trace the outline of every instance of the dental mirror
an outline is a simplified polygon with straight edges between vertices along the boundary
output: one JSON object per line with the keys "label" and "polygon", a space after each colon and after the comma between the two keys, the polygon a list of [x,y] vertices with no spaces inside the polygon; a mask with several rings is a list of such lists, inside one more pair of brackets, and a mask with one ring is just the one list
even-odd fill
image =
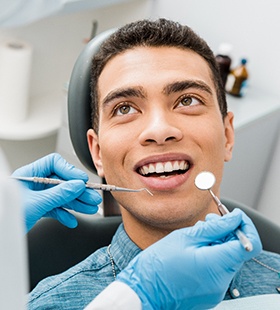
{"label": "dental mirror", "polygon": [[[203,190],[208,190],[216,204],[222,216],[228,213],[229,213],[229,211],[226,207],[226,206],[222,204],[218,197],[213,193],[211,189],[215,183],[216,179],[213,173],[207,171],[203,171],[196,176],[195,180],[195,184],[198,189]],[[243,232],[238,227],[235,231],[237,237],[240,241],[243,246],[246,250],[247,251],[252,251],[253,249],[252,243],[250,241]]]}
{"label": "dental mirror", "polygon": [[216,181],[216,179],[213,173],[207,171],[203,171],[196,176],[195,180],[195,184],[198,189],[203,190],[209,190],[212,188]]}

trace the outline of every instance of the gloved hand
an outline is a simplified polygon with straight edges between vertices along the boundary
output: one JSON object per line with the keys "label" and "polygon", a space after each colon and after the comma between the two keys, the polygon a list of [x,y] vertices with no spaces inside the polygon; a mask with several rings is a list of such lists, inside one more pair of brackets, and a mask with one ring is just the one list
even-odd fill
{"label": "gloved hand", "polygon": [[98,210],[98,205],[102,200],[100,194],[94,190],[85,188],[88,177],[86,173],[76,168],[68,163],[58,154],[54,153],[44,157],[30,164],[20,168],[15,171],[12,176],[40,177],[57,178],[70,181],[57,185],[44,184],[25,181],[20,181],[23,186],[23,203],[25,220],[27,231],[31,229],[40,218],[45,217],[51,217],[56,219],[69,228],[73,228],[77,226],[77,221],[74,215],[69,212],[64,208],[87,214],[95,214]]}
{"label": "gloved hand", "polygon": [[[118,275],[116,280],[123,282],[132,288],[137,294],[141,300],[143,309],[189,309],[210,309],[222,301],[232,279],[244,262],[257,255],[262,248],[259,236],[251,220],[239,208],[234,211],[222,217],[217,216],[211,217],[204,222],[198,222],[195,226],[181,229],[174,231],[159,241],[149,247],[133,259],[128,266]],[[253,251],[248,253],[232,233],[239,226],[253,244]]]}

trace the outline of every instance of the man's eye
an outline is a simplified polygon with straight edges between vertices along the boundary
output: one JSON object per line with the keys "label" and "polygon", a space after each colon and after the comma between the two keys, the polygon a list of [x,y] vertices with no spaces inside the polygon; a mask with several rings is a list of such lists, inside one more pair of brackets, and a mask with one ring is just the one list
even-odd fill
{"label": "man's eye", "polygon": [[122,115],[133,114],[137,112],[137,110],[130,105],[128,104],[122,104],[124,105],[117,106],[114,111],[114,114],[117,115]]}
{"label": "man's eye", "polygon": [[178,106],[191,106],[196,105],[201,103],[200,100],[196,99],[195,97],[189,96],[185,96],[181,97],[178,101],[177,107]]}

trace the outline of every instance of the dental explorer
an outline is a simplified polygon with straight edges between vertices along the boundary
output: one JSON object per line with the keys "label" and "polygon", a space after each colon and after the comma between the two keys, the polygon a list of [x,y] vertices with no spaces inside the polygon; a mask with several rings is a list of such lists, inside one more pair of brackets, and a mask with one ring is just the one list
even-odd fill
{"label": "dental explorer", "polygon": [[[151,195],[152,196],[154,195],[146,188],[134,189],[119,187],[114,185],[104,184],[97,183],[87,182],[85,187],[97,190],[108,191],[113,191],[134,192],[138,192],[145,191]],[[15,179],[23,181],[27,181],[36,183],[49,184],[57,185],[66,182],[65,180],[51,178],[37,177],[30,177],[12,176],[13,179]]]}

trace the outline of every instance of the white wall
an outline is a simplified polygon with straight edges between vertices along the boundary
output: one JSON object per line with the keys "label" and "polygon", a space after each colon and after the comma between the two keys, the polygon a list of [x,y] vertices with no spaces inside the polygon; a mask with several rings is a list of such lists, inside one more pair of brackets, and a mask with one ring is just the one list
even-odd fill
{"label": "white wall", "polygon": [[280,201],[279,197],[280,189],[280,160],[279,162],[280,156],[280,134],[278,140],[277,147],[273,156],[272,160],[272,164],[269,168],[269,173],[261,196],[258,208],[261,212],[265,214],[276,223],[280,225]]}

